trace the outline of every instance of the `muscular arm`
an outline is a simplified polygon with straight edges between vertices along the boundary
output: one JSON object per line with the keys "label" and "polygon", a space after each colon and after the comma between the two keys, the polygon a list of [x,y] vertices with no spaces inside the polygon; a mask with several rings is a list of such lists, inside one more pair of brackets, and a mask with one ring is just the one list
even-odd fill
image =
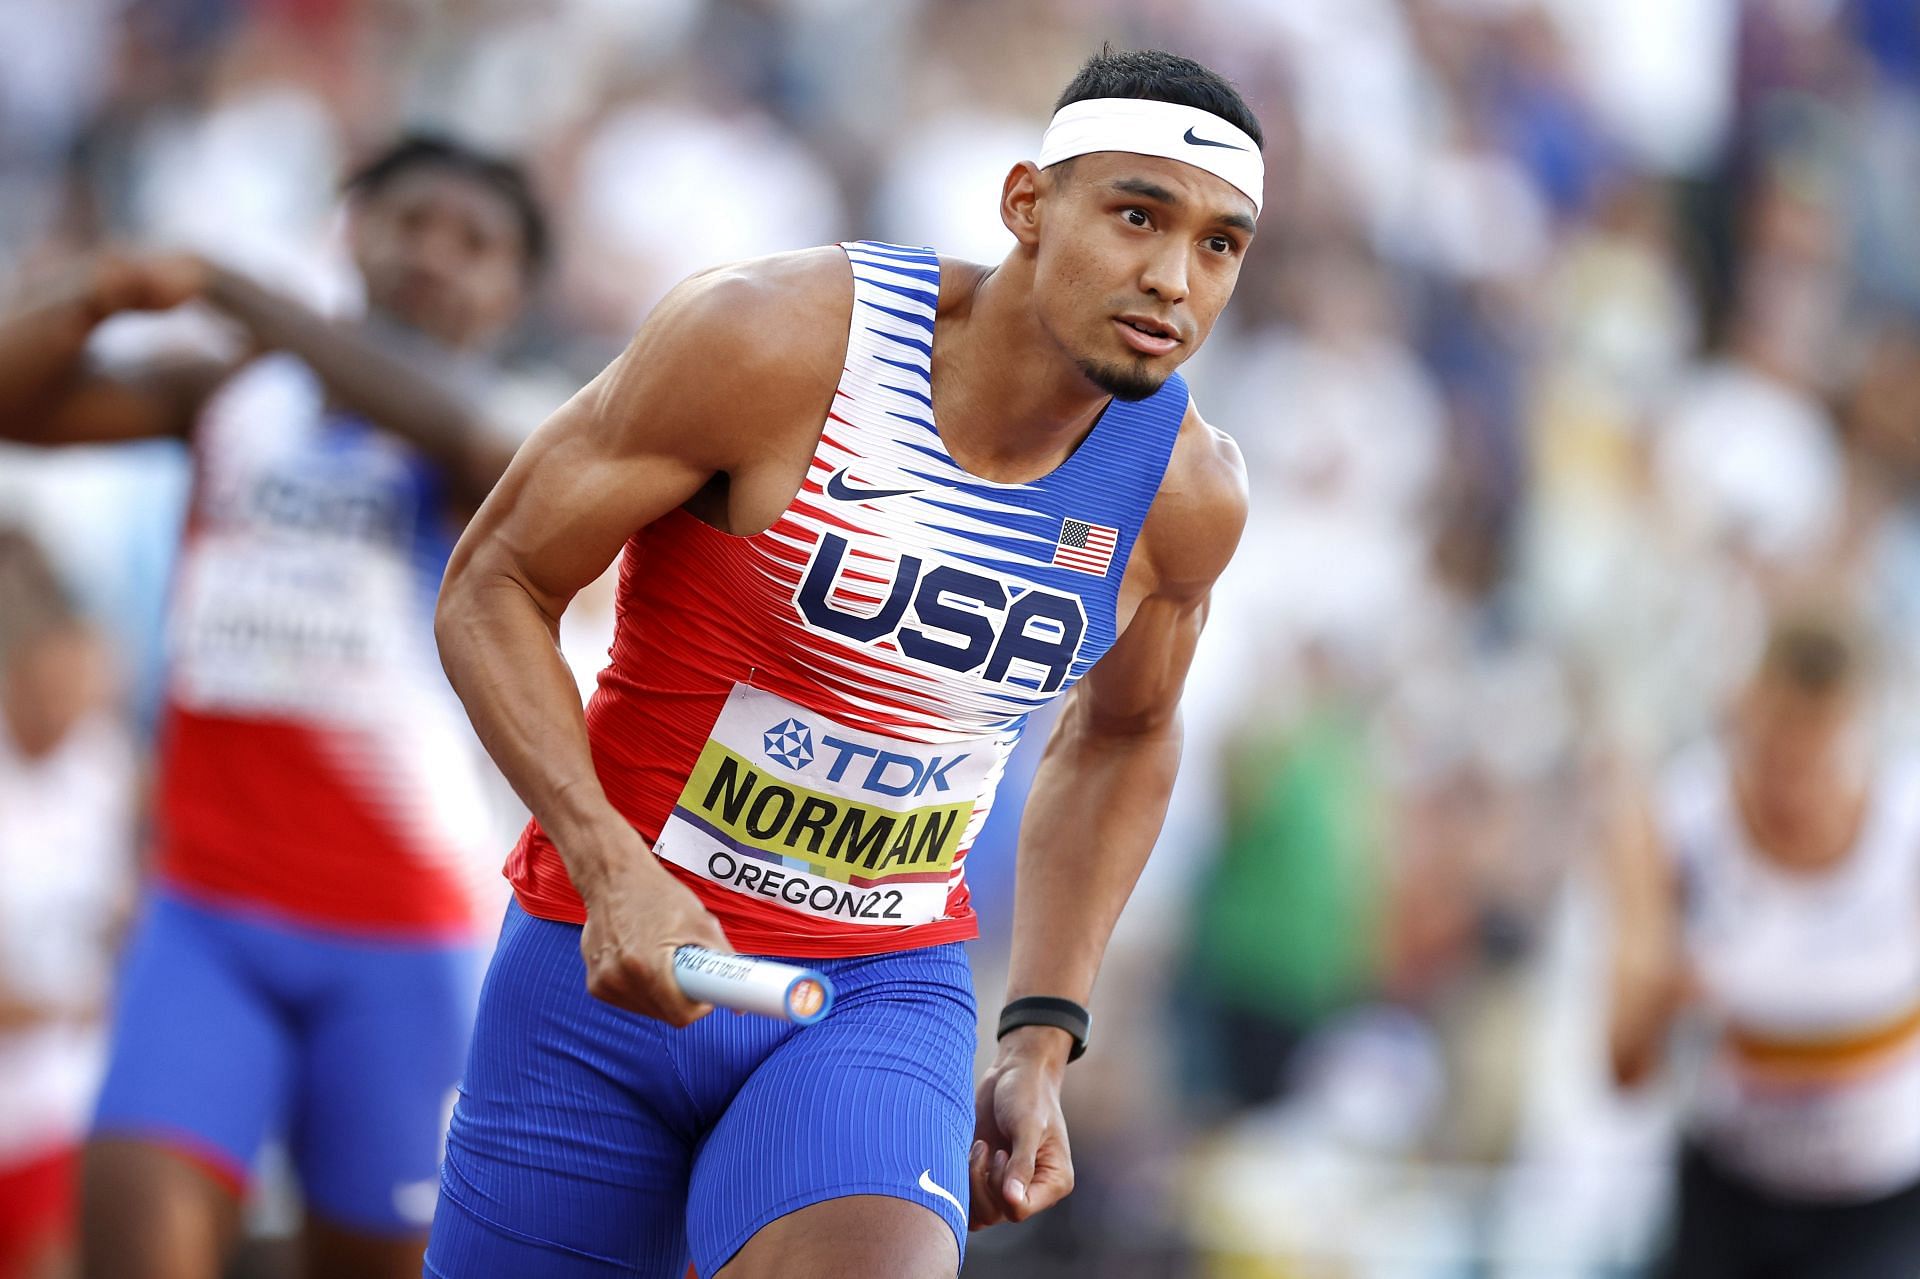
{"label": "muscular arm", "polygon": [[[1084,1003],[1090,997],[1109,936],[1159,834],[1182,750],[1178,700],[1206,616],[1209,591],[1236,546],[1247,513],[1243,471],[1233,444],[1193,417],[1134,554],[1144,559],[1149,585],[1120,639],[1070,694],[1034,780],[1021,830],[1008,996],[1054,995]],[[1026,1216],[1065,1194],[1072,1184],[1062,1130],[1051,1162],[1039,1111],[1053,1105],[1072,1040],[1061,1030],[1030,1026],[1009,1034],[981,1088],[981,1142],[975,1149],[976,1224]]]}
{"label": "muscular arm", "polygon": [[101,322],[120,311],[165,310],[198,296],[205,284],[202,266],[191,258],[132,259],[106,255],[0,319],[0,439],[42,446],[111,442],[186,435],[205,398],[229,370],[219,361],[193,359],[156,363],[134,378],[110,377],[91,367],[85,355],[88,338]]}
{"label": "muscular arm", "polygon": [[290,352],[308,364],[338,402],[412,444],[440,464],[461,496],[476,503],[484,498],[505,469],[515,449],[488,430],[481,408],[456,387],[435,351],[412,348],[398,352],[364,325],[336,321],[232,271],[210,265],[205,296],[210,303],[241,322],[261,345]]}
{"label": "muscular arm", "polygon": [[589,910],[585,949],[592,992],[610,1001],[682,1024],[703,1011],[680,998],[667,975],[673,947],[686,941],[726,949],[724,936],[691,895],[660,867],[635,831],[607,800],[594,768],[577,689],[557,650],[558,619],[574,594],[602,573],[631,534],[686,502],[723,472],[736,492],[755,488],[754,468],[772,453],[764,434],[782,412],[823,419],[841,361],[838,349],[809,353],[794,339],[795,320],[822,305],[845,312],[846,268],[836,250],[831,260],[808,255],[697,277],[664,299],[624,354],[534,433],[470,523],[452,556],[436,614],[436,632],[447,673],[493,759],[553,841]]}
{"label": "muscular arm", "polygon": [[480,410],[419,352],[397,354],[363,326],[337,322],[243,277],[191,257],[125,257],[104,254],[80,274],[0,321],[0,438],[41,445],[98,443],[187,434],[207,397],[232,368],[225,362],[201,359],[157,362],[130,376],[109,376],[88,365],[85,343],[100,323],[119,311],[167,309],[198,297],[242,323],[260,344],[294,353],[307,363],[341,403],[412,443],[444,466],[460,493],[476,502],[487,493],[513,452],[487,431]]}

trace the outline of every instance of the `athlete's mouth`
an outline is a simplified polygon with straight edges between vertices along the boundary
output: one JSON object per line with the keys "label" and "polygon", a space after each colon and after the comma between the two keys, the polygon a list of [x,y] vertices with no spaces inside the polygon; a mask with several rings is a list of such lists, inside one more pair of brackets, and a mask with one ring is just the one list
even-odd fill
{"label": "athlete's mouth", "polygon": [[1123,341],[1139,353],[1151,356],[1164,355],[1174,350],[1181,342],[1176,330],[1170,326],[1149,316],[1130,314],[1117,317],[1113,321]]}
{"label": "athlete's mouth", "polygon": [[1131,315],[1118,316],[1118,322],[1150,336],[1179,340],[1177,330],[1150,317]]}

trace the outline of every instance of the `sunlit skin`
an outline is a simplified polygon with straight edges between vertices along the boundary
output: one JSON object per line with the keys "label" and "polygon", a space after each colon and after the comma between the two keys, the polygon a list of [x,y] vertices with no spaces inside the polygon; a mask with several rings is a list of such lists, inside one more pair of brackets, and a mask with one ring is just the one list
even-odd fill
{"label": "sunlit skin", "polygon": [[1762,677],[1743,695],[1735,717],[1736,786],[1741,812],[1757,849],[1776,863],[1798,870],[1818,869],[1844,859],[1853,846],[1870,781],[1863,709],[1858,691],[1839,690],[1820,696]]}
{"label": "sunlit skin", "polygon": [[[990,269],[950,263],[940,302],[941,341],[933,354],[933,397],[943,443],[962,467],[996,482],[1023,482],[1045,474],[1066,460],[1115,394],[1137,399],[1150,395],[1201,346],[1231,295],[1252,236],[1253,202],[1222,179],[1181,162],[1126,153],[1091,153],[1042,171],[1028,161],[1013,166],[1003,186],[999,215],[1018,244],[1008,257]],[[844,291],[844,270],[831,250],[811,270],[822,305]],[[1172,341],[1154,344],[1125,325],[1127,319],[1160,327]],[[766,520],[784,507],[789,488],[768,505]]]}
{"label": "sunlit skin", "polygon": [[510,202],[475,179],[448,168],[420,167],[394,175],[377,191],[358,197],[352,207],[350,246],[373,309],[452,348],[462,350],[486,348],[504,332],[523,304],[528,283],[522,227]]}
{"label": "sunlit skin", "polygon": [[[1098,389],[1124,399],[1141,399],[1153,394],[1208,336],[1233,291],[1255,228],[1253,202],[1219,177],[1175,160],[1103,151],[1079,157],[1038,174],[1046,193],[1044,218],[1069,222],[1075,233],[1043,237],[1033,270],[1037,317],[1047,335]],[[1032,165],[1022,165],[1009,177],[1009,184],[1035,181]],[[1157,331],[1158,337],[1138,332],[1135,323]]]}

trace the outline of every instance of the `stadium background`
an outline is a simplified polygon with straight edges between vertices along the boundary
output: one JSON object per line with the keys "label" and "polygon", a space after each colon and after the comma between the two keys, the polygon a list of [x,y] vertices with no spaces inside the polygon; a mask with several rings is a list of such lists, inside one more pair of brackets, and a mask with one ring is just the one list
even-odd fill
{"label": "stadium background", "polygon": [[[1240,439],[1251,470],[1255,517],[1218,601],[1190,691],[1188,757],[1165,838],[1117,936],[1096,1003],[1097,1051],[1072,1071],[1071,1122],[1081,1186],[1067,1206],[1028,1226],[977,1237],[970,1273],[1045,1276],[1590,1276],[1634,1274],[1658,1230],[1672,1155],[1667,1096],[1614,1097],[1604,1076],[1600,848],[1616,798],[1716,719],[1751,657],[1769,603],[1814,582],[1869,615],[1888,655],[1884,732],[1911,735],[1920,605],[1920,11],[1908,0],[8,0],[0,6],[0,283],[11,297],[105,244],[196,248],[329,305],[352,306],[338,252],[336,178],[403,127],[432,127],[525,159],[559,229],[559,260],[508,354],[515,376],[498,416],[524,430],[602,364],[673,280],[710,263],[847,237],[904,240],[987,261],[1007,247],[994,205],[1005,168],[1033,152],[1054,93],[1101,41],[1185,51],[1235,77],[1266,123],[1269,205],[1233,306],[1189,373],[1205,413]],[[180,450],[156,445],[50,456],[0,450],[0,520],[40,539],[112,648],[122,731],[142,750],[154,703],[161,605],[188,472]],[[0,820],[0,988],[74,959],[74,941],[7,910],[7,884],[30,855]],[[975,959],[990,1003],[1008,921],[1010,830],[1002,821],[972,863],[987,929]],[[222,340],[203,316],[116,324],[107,346]],[[273,1175],[253,1214],[263,1275],[296,1207]],[[569,616],[569,652],[588,679],[608,626],[603,592]],[[136,822],[105,895],[131,884],[141,844]],[[474,866],[490,877],[515,816],[501,795],[501,839]]]}

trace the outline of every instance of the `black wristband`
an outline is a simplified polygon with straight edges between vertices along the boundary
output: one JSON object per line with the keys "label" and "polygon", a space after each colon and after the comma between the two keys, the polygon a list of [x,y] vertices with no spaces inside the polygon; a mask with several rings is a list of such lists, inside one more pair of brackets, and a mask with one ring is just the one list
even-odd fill
{"label": "black wristband", "polygon": [[1057,1028],[1067,1032],[1074,1041],[1067,1061],[1075,1061],[1084,1054],[1088,1046],[1091,1018],[1087,1009],[1074,1001],[1051,996],[1027,996],[1010,1001],[1003,1009],[999,1019],[996,1039],[1002,1039],[1013,1030],[1024,1026],[1039,1025]]}

